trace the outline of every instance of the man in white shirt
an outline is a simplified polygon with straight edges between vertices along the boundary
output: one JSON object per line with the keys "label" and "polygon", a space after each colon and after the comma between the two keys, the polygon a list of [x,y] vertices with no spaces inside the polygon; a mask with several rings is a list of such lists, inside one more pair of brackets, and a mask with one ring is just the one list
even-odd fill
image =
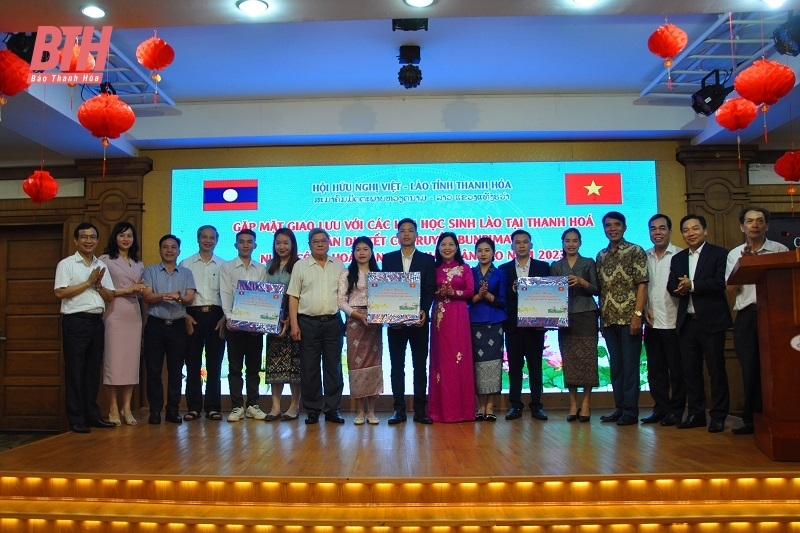
{"label": "man in white shirt", "polygon": [[[727,284],[727,293],[735,295],[734,309],[737,313],[734,323],[734,347],[741,366],[744,396],[744,405],[742,415],[744,426],[732,429],[733,433],[739,435],[753,434],[754,430],[753,422],[754,412],[762,412],[762,399],[756,291],[755,285],[735,285]],[[740,257],[788,251],[787,247],[780,243],[768,240],[766,236],[769,225],[770,212],[763,208],[751,206],[742,210],[739,215],[740,227],[746,238],[745,243],[731,250],[727,257],[725,277],[727,280]]]}
{"label": "man in white shirt", "polygon": [[[197,231],[197,237],[199,252],[181,261],[179,265],[192,271],[196,287],[195,297],[191,305],[186,308],[187,347],[185,356],[187,373],[185,394],[188,412],[184,417],[185,421],[196,420],[204,407],[208,419],[221,421],[221,367],[225,344],[225,320],[220,297],[220,281],[219,270],[224,261],[214,253],[219,236],[215,226],[203,225]],[[206,358],[206,393],[204,406],[201,374],[202,358],[204,347]]]}
{"label": "man in white shirt", "polygon": [[[321,228],[314,228],[309,233],[310,255],[299,260],[294,266],[287,292],[289,296],[289,313],[292,338],[300,342],[301,378],[301,399],[307,414],[305,424],[318,424],[320,412],[324,412],[325,421],[336,423],[345,423],[339,412],[343,385],[341,362],[344,326],[338,306],[338,283],[340,275],[345,268],[341,261],[328,255],[329,247],[329,234]],[[320,362],[322,366],[322,376],[320,376]]]}
{"label": "man in white shirt", "polygon": [[74,242],[77,249],[76,253],[60,261],[56,269],[54,294],[61,301],[63,350],[65,367],[65,386],[67,418],[72,431],[78,433],[90,433],[90,427],[113,428],[115,424],[102,418],[97,401],[104,347],[104,324],[102,318],[106,304],[111,302],[114,296],[114,286],[106,265],[95,257],[93,253],[98,243],[98,229],[90,222],[81,222],[74,230]]}
{"label": "man in white shirt", "polygon": [[686,390],[676,326],[678,299],[667,291],[667,285],[672,257],[681,250],[670,242],[672,224],[669,217],[660,213],[652,216],[648,222],[650,239],[654,246],[646,251],[648,276],[647,292],[648,296],[645,311],[645,331],[644,342],[646,349],[648,380],[650,392],[654,402],[653,412],[640,420],[643,424],[659,423],[663,426],[674,426],[681,422],[686,401]]}
{"label": "man in white shirt", "polygon": [[[262,364],[264,334],[231,329],[232,311],[235,291],[239,280],[254,281],[266,281],[266,267],[252,258],[252,253],[257,247],[255,231],[244,229],[237,233],[235,245],[239,255],[234,259],[223,263],[220,269],[220,290],[222,306],[227,328],[226,336],[228,348],[229,373],[228,377],[232,410],[228,417],[228,422],[236,422],[246,417],[263,420],[267,417],[258,404],[259,398],[260,371]],[[246,384],[247,405],[245,410],[242,387]],[[246,383],[242,380],[243,366],[245,370]]]}

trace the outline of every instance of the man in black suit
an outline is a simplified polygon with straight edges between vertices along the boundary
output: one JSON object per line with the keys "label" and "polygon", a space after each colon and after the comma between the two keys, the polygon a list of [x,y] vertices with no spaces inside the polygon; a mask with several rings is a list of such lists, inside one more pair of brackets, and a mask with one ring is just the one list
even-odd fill
{"label": "man in black suit", "polygon": [[436,289],[435,258],[416,249],[417,225],[415,221],[409,218],[404,218],[397,223],[397,237],[401,246],[400,250],[384,254],[382,261],[382,272],[420,272],[421,278],[420,305],[420,321],[410,325],[392,325],[387,332],[391,365],[391,380],[394,403],[394,412],[388,422],[391,426],[407,421],[405,394],[405,374],[404,369],[407,344],[410,344],[413,364],[414,408],[413,421],[424,424],[433,424],[432,419],[427,414],[427,363],[429,334],[428,317]]}
{"label": "man in black suit", "polygon": [[675,254],[671,262],[668,290],[679,297],[676,327],[679,337],[679,342],[688,398],[688,416],[676,427],[684,429],[706,426],[706,402],[704,389],[703,362],[705,358],[710,380],[712,403],[708,431],[713,433],[722,432],[729,408],[729,390],[724,354],[725,330],[733,325],[726,295],[725,272],[728,250],[706,242],[707,226],[705,218],[699,215],[690,214],[681,219],[680,228],[688,249]]}
{"label": "man in black suit", "polygon": [[550,269],[548,263],[530,258],[531,244],[531,236],[526,230],[515,230],[511,236],[513,248],[516,255],[515,259],[503,264],[498,267],[506,272],[508,281],[507,292],[507,309],[508,319],[506,323],[505,336],[509,367],[509,400],[511,407],[505,417],[506,421],[521,418],[524,405],[521,400],[523,365],[527,359],[531,395],[530,406],[532,418],[539,420],[548,420],[541,401],[542,391],[542,356],[544,348],[545,329],[517,326],[518,308],[517,284],[520,277],[529,277],[550,276]]}

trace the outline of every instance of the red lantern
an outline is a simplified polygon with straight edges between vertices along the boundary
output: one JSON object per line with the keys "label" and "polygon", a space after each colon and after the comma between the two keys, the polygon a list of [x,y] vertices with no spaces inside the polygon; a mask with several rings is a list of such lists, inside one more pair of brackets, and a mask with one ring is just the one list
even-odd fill
{"label": "red lantern", "polygon": [[32,202],[36,203],[40,203],[51,200],[56,196],[59,188],[57,181],[53,178],[49,172],[42,170],[37,170],[24,181],[22,186],[25,193],[30,197]]}
{"label": "red lantern", "polygon": [[145,40],[137,48],[136,53],[137,61],[152,72],[151,77],[156,83],[154,99],[154,104],[157,101],[158,87],[161,77],[158,71],[164,69],[171,64],[174,59],[174,49],[162,39],[158,38],[154,33],[154,36]]}
{"label": "red lantern", "polygon": [[760,59],[755,61],[752,65],[738,74],[734,82],[734,86],[739,95],[757,105],[765,104],[762,108],[762,112],[766,112],[769,105],[772,105],[791,91],[795,84],[795,74],[791,68],[774,61]]}
{"label": "red lantern", "polygon": [[0,106],[6,105],[7,101],[6,96],[13,96],[30,86],[30,65],[8,50],[0,50]]}
{"label": "red lantern", "polygon": [[108,138],[117,138],[123,133],[132,127],[135,121],[135,116],[130,106],[119,100],[118,96],[106,93],[102,93],[83,103],[79,108],[77,114],[79,122],[95,136],[102,139],[103,146],[108,146]]}
{"label": "red lantern", "polygon": [[672,24],[667,23],[661,26],[652,33],[648,40],[648,49],[654,54],[664,59],[664,65],[667,69],[668,75],[668,86],[671,91],[672,83],[670,69],[673,63],[672,59],[682,51],[686,46],[688,42],[688,36],[685,31]]}
{"label": "red lantern", "polygon": [[722,106],[715,112],[715,116],[718,123],[730,131],[734,131],[747,128],[757,116],[758,109],[755,103],[743,98],[733,98],[724,102]]}
{"label": "red lantern", "polygon": [[788,151],[778,159],[774,165],[774,170],[779,176],[783,177],[785,181],[800,181],[800,152],[794,151]]}
{"label": "red lantern", "polygon": [[[76,43],[73,48],[69,69],[66,73],[78,73],[77,66],[78,58],[80,51],[80,45]],[[86,69],[82,72],[90,72],[94,70],[96,63],[93,54],[88,54]],[[59,53],[59,64],[61,64],[61,59],[63,56],[63,49]],[[69,86],[74,87],[75,83],[70,83]]]}

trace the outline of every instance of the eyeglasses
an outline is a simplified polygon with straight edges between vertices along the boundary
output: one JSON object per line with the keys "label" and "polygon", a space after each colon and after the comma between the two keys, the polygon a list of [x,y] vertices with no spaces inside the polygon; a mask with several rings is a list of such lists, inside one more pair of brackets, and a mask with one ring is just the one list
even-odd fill
{"label": "eyeglasses", "polygon": [[328,240],[326,239],[324,240],[312,240],[311,243],[312,245],[327,244],[328,242]]}
{"label": "eyeglasses", "polygon": [[94,241],[98,240],[98,239],[97,235],[93,234],[79,234],[78,237],[79,240]]}

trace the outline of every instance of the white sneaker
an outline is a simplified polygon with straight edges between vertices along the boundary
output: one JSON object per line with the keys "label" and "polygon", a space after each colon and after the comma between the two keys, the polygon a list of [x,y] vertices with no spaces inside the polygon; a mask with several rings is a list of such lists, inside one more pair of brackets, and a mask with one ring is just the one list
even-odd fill
{"label": "white sneaker", "polygon": [[248,407],[246,411],[245,416],[249,418],[253,418],[257,420],[265,420],[267,414],[263,412],[258,405],[253,405]]}
{"label": "white sneaker", "polygon": [[237,422],[245,417],[245,412],[243,407],[235,407],[229,415],[227,419],[230,422]]}

